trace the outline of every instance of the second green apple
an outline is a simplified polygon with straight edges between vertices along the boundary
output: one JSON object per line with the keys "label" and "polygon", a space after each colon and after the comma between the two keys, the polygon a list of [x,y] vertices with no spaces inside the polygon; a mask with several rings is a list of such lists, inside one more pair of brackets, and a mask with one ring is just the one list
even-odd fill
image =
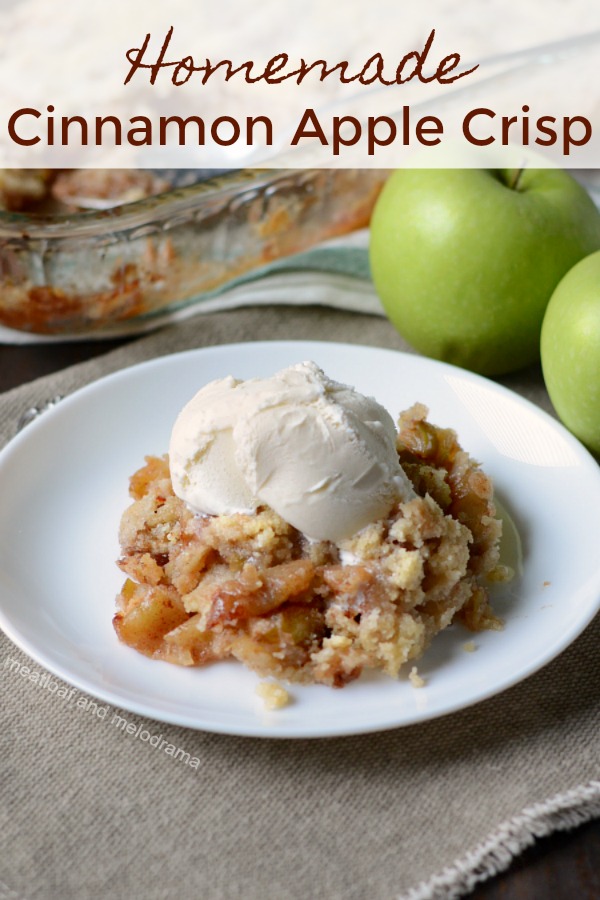
{"label": "second green apple", "polygon": [[587,193],[566,171],[549,169],[497,170],[463,169],[397,170],[386,183],[378,201],[371,222],[370,255],[373,279],[388,317],[407,341],[422,353],[491,376],[515,370],[539,359],[540,331],[545,309],[558,282],[577,261],[600,248],[600,214]]}

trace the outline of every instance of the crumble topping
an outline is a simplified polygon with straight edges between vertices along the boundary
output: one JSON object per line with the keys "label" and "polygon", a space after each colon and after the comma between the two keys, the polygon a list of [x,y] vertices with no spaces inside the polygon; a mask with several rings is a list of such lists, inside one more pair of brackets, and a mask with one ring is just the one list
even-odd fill
{"label": "crumble topping", "polygon": [[[387,516],[337,544],[309,539],[265,505],[254,513],[212,516],[196,515],[173,493],[167,457],[150,457],[130,480],[131,505],[123,515],[120,529],[121,557],[118,564],[128,577],[118,597],[114,626],[121,640],[143,654],[180,665],[201,665],[227,658],[239,659],[263,677],[341,687],[359,676],[365,668],[379,669],[394,677],[405,663],[419,659],[435,634],[458,619],[474,631],[503,627],[490,608],[485,582],[490,573],[497,573],[501,522],[495,518],[491,481],[460,446],[453,431],[429,424],[425,407],[417,404],[400,417],[397,447],[400,461],[419,496],[396,504]],[[269,683],[259,689],[275,702],[276,686]],[[422,680],[413,666],[408,680],[417,687]]]}

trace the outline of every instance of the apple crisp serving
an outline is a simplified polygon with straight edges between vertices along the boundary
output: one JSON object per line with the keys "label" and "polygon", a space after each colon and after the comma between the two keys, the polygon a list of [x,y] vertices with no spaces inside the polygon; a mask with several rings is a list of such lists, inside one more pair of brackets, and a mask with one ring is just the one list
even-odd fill
{"label": "apple crisp serving", "polygon": [[130,479],[131,506],[125,511],[120,525],[121,568],[128,577],[119,595],[114,627],[121,641],[147,656],[185,666],[198,666],[232,657],[243,662],[261,676],[342,687],[370,667],[396,677],[403,663],[420,657],[435,634],[458,619],[473,631],[502,627],[489,605],[486,580],[501,580],[505,574],[498,563],[501,522],[495,518],[492,482],[460,446],[454,431],[429,424],[426,408],[418,403],[399,417],[397,440],[398,458],[416,493],[408,502],[397,502],[387,515],[337,543],[309,538],[264,504],[254,512],[225,515],[197,515],[173,492],[168,457],[151,457]]}

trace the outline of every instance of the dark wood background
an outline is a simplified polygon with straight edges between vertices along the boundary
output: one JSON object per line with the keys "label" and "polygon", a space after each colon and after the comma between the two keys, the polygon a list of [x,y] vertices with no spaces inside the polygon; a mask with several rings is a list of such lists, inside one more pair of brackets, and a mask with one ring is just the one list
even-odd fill
{"label": "dark wood background", "polygon": [[[481,885],[470,896],[479,900],[600,900],[600,821],[596,821],[569,832],[557,834],[539,841],[527,851],[504,873]],[[30,345],[0,348],[0,392],[91,358],[122,345],[123,341],[87,342],[63,344]]]}

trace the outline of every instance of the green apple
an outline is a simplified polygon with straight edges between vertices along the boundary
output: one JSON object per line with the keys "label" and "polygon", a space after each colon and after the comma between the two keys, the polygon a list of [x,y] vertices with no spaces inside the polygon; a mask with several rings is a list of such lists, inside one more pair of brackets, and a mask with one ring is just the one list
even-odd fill
{"label": "green apple", "polygon": [[547,308],[543,323],[541,341],[541,354],[544,377],[551,400],[561,420],[576,436],[594,452],[600,455],[600,252],[596,252],[581,261],[565,275],[554,292]]}
{"label": "green apple", "polygon": [[372,276],[388,317],[408,342],[423,353],[490,376],[512,371],[539,359],[540,329],[547,304],[559,280],[578,260],[600,248],[600,215],[586,191],[565,171],[549,169],[497,170],[467,169],[397,170],[384,185],[371,220],[370,255]]}

